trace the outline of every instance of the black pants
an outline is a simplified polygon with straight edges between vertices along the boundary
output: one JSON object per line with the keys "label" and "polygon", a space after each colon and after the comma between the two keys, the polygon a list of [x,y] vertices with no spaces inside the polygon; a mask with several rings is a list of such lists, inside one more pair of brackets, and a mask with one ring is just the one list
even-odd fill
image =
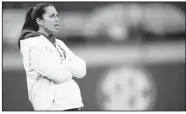
{"label": "black pants", "polygon": [[63,110],[66,111],[78,111],[80,109],[78,108],[72,108],[74,109]]}

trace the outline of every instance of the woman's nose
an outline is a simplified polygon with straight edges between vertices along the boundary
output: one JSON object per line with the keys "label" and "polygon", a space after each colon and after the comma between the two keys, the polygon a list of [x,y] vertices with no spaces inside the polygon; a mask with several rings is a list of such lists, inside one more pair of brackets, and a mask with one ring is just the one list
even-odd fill
{"label": "woman's nose", "polygon": [[55,20],[57,23],[59,21],[59,17],[56,17]]}
{"label": "woman's nose", "polygon": [[58,16],[56,20],[59,21],[59,20]]}

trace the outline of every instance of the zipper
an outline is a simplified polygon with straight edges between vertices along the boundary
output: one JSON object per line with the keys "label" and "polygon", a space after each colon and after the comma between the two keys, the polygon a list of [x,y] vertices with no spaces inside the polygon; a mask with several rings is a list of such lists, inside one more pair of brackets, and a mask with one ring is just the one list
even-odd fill
{"label": "zipper", "polygon": [[[56,42],[56,49],[59,54],[62,61],[66,59],[66,53],[64,49]],[[62,51],[62,55],[61,53]],[[60,48],[60,49],[59,50],[59,48]]]}

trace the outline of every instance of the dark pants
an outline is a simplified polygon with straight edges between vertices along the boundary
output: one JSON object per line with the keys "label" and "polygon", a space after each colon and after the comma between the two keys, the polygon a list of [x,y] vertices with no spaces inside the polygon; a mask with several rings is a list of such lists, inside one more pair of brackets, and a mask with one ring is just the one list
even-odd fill
{"label": "dark pants", "polygon": [[78,111],[80,109],[78,108],[72,108],[74,109],[63,110],[66,111]]}

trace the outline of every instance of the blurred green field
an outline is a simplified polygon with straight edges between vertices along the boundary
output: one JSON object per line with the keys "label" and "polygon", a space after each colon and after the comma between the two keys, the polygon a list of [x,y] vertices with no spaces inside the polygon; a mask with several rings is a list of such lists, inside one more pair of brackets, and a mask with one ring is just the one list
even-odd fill
{"label": "blurred green field", "polygon": [[[149,65],[144,65],[147,70],[152,74],[157,86],[158,93],[157,100],[155,106],[153,110],[157,111],[161,110],[162,111],[171,111],[169,110],[178,111],[185,110],[185,64],[183,63],[175,63],[173,64]],[[33,110],[32,106],[28,100],[26,82],[26,76],[24,71],[22,70],[11,70],[9,71],[3,71],[2,85],[2,89],[3,93],[2,100],[3,111],[31,111]],[[83,101],[85,106],[82,110],[94,111],[101,110],[96,101],[95,93],[97,81],[102,74],[108,67],[109,66],[103,66],[101,67],[89,67],[88,66],[86,78],[85,76],[82,80],[76,79],[74,80],[79,84],[80,88],[81,88]]]}

